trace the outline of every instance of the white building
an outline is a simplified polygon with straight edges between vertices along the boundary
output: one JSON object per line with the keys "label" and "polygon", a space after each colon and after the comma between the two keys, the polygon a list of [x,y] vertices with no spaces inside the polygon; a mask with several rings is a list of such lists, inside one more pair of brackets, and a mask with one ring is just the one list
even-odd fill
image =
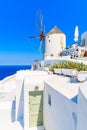
{"label": "white building", "polygon": [[45,59],[48,59],[54,57],[56,58],[57,57],[61,54],[59,53],[66,48],[66,35],[55,26],[49,33],[48,31],[45,41]]}
{"label": "white building", "polygon": [[73,45],[71,48],[63,50],[61,54],[61,56],[68,56],[68,54],[71,58],[82,57],[84,56],[86,49],[86,47],[85,46],[81,46],[78,45],[74,47]]}
{"label": "white building", "polygon": [[[16,114],[17,120],[23,119],[24,130],[52,130],[56,129],[55,130],[61,129],[59,130],[84,130],[82,129],[87,130],[87,125],[86,121],[87,117],[86,118],[87,113],[86,108],[87,110],[87,93],[86,91],[87,81],[81,83],[77,81],[77,79],[71,77],[71,78],[66,76],[66,77],[58,75],[48,75],[47,72],[41,71],[31,71],[29,72],[19,72],[17,75],[17,86],[16,105]],[[20,78],[21,76],[19,75],[24,75],[24,77]]]}
{"label": "white building", "polygon": [[87,46],[87,31],[85,32],[81,35],[81,45],[83,46]]}
{"label": "white building", "polygon": [[38,71],[26,70],[24,71],[18,71],[14,76],[7,78],[1,82],[0,83],[0,91],[1,93],[1,90],[3,95],[0,95],[0,100],[1,98],[0,105],[0,115],[1,113],[0,120],[0,129],[7,130],[9,127],[9,130],[16,130],[14,129],[21,130],[72,130],[87,130],[87,73],[86,76],[86,81],[82,82],[78,82],[76,78],[59,75],[49,74],[48,71]]}
{"label": "white building", "polygon": [[[86,76],[84,82],[78,82],[82,79],[84,79],[84,71],[82,76],[80,75],[79,74],[79,78],[75,78],[61,75],[57,75],[50,73],[49,74],[49,70],[44,69],[44,65],[42,61],[41,69],[38,65],[38,70],[32,71],[33,70],[19,71],[14,75],[5,79],[5,80],[0,81],[0,129],[5,130],[9,129],[10,130],[87,130],[87,71],[85,74]],[[65,61],[64,57],[58,58],[59,55],[62,50],[65,49],[66,45],[66,38],[65,34],[60,31],[57,27],[55,27],[47,34],[46,38],[45,53],[45,59],[49,60],[45,60],[45,64],[52,64],[56,62],[58,62]],[[76,59],[68,59],[66,60],[70,60],[76,62],[83,62]],[[78,48],[72,48],[69,52],[73,51],[77,52],[78,51],[74,49],[80,49]],[[36,63],[34,67],[35,67],[36,70],[38,64]],[[87,61],[84,61],[85,64],[87,64]],[[83,45],[86,45],[86,41],[85,44]]]}

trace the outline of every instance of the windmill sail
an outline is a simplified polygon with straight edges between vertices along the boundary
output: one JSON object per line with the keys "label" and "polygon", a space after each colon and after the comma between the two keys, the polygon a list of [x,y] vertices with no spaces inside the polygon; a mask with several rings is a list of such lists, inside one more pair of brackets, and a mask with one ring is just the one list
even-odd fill
{"label": "windmill sail", "polygon": [[38,12],[39,24],[36,24],[37,29],[39,32],[37,33],[40,33],[36,36],[29,36],[26,38],[39,38],[40,40],[39,52],[40,54],[41,60],[42,60],[44,56],[44,52],[45,48],[44,49],[45,45],[42,44],[45,44],[45,40],[44,40],[46,36],[45,31],[45,26],[43,26],[43,16],[40,10]]}

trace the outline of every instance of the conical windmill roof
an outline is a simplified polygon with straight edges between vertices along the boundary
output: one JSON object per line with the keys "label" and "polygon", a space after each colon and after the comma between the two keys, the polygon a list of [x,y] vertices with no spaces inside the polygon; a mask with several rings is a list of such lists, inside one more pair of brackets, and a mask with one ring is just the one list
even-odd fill
{"label": "conical windmill roof", "polygon": [[56,34],[60,34],[61,33],[65,34],[55,26],[52,30],[47,33],[47,35]]}

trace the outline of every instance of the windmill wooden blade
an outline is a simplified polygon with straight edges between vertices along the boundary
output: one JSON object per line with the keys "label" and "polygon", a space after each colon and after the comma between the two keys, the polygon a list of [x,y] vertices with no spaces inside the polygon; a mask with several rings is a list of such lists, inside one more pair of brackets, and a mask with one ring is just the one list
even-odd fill
{"label": "windmill wooden blade", "polygon": [[40,38],[40,44],[38,52],[39,50],[40,54],[41,56],[41,51],[42,45],[44,40],[43,39],[41,40]]}
{"label": "windmill wooden blade", "polygon": [[27,36],[27,38],[40,38],[40,36]]}
{"label": "windmill wooden blade", "polygon": [[43,26],[43,15],[41,14],[41,10],[39,10],[38,13],[39,22],[40,26],[40,31],[41,33],[43,29],[42,24]]}
{"label": "windmill wooden blade", "polygon": [[44,39],[47,35],[48,37],[48,34],[44,34]]}
{"label": "windmill wooden blade", "polygon": [[43,20],[43,15],[41,15],[40,22],[40,31],[41,33],[43,26],[42,28]]}
{"label": "windmill wooden blade", "polygon": [[40,34],[40,31],[37,23],[34,24],[36,24],[36,28],[39,34]]}
{"label": "windmill wooden blade", "polygon": [[45,25],[43,25],[43,16],[40,10],[36,13],[38,13],[38,17],[39,23],[38,24],[36,23],[35,22],[38,33],[37,36],[31,36],[33,35],[26,37],[29,38],[39,38],[40,40],[40,44],[38,52],[39,52],[41,59],[41,60],[44,59],[44,52],[45,48],[44,50],[45,46],[45,36],[46,38],[47,34],[45,34]]}
{"label": "windmill wooden blade", "polygon": [[43,32],[45,35],[45,24],[43,28]]}

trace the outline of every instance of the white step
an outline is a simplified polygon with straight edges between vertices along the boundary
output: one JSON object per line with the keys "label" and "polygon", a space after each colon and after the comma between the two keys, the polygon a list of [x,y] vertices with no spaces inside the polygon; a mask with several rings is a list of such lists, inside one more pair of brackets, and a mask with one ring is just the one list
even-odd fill
{"label": "white step", "polygon": [[35,127],[29,128],[29,130],[45,130],[44,127],[45,126],[39,126]]}

